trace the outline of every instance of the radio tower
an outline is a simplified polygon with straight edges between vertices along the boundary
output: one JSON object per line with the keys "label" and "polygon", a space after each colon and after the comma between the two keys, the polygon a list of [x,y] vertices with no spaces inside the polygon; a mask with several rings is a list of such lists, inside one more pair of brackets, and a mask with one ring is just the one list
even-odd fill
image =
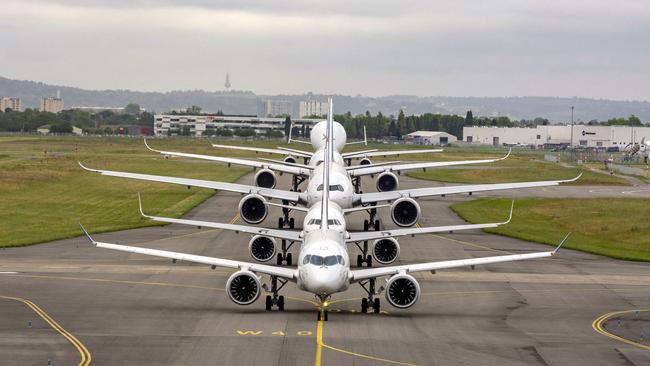
{"label": "radio tower", "polygon": [[230,89],[231,86],[229,73],[226,74],[225,82],[224,87],[225,85],[226,90]]}

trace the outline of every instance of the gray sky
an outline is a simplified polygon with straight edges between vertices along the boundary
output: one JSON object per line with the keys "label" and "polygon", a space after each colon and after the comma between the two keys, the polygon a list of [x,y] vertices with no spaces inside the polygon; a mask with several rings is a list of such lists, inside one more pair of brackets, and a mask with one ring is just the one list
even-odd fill
{"label": "gray sky", "polygon": [[226,71],[230,72],[233,88],[267,94],[314,92],[377,96],[397,94],[469,96],[573,96],[618,99],[650,100],[650,0],[495,0],[419,1],[355,0],[351,1],[247,0],[0,0],[0,76],[94,89],[123,89],[164,91],[178,89],[222,90]]}

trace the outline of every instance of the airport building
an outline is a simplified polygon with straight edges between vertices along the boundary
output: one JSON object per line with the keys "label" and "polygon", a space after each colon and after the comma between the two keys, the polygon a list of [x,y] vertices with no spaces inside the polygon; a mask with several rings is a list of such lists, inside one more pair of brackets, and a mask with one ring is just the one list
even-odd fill
{"label": "airport building", "polygon": [[503,145],[513,145],[543,147],[560,146],[574,146],[598,148],[618,147],[622,148],[631,143],[640,143],[642,139],[650,139],[650,127],[614,126],[573,125],[573,134],[571,125],[541,125],[534,128],[504,127],[463,127],[463,141],[467,143],[492,145],[496,146]]}
{"label": "airport building", "polygon": [[329,108],[328,102],[321,102],[313,100],[309,100],[307,101],[301,101],[299,104],[299,114],[300,118],[311,116],[323,116],[327,115]]}
{"label": "airport building", "polygon": [[0,111],[3,112],[8,108],[14,111],[20,112],[21,110],[21,101],[19,98],[5,97],[0,97]]}
{"label": "airport building", "polygon": [[426,145],[438,145],[443,146],[457,141],[456,136],[450,134],[445,132],[435,131],[416,131],[403,136],[403,138],[407,144]]}
{"label": "airport building", "polygon": [[[208,129],[218,129],[222,128],[227,129],[234,130],[246,128],[254,129],[257,133],[262,134],[270,130],[275,130],[284,131],[285,123],[285,118],[242,116],[197,115],[182,115],[164,114],[154,116],[154,135],[159,136],[176,135],[180,135],[187,125],[190,135],[201,136]],[[292,119],[293,127],[301,127],[304,125],[310,128],[323,119]]]}
{"label": "airport building", "polygon": [[49,97],[44,97],[41,101],[40,107],[40,111],[44,112],[57,113],[63,111],[64,107],[64,103],[63,99],[59,98]]}

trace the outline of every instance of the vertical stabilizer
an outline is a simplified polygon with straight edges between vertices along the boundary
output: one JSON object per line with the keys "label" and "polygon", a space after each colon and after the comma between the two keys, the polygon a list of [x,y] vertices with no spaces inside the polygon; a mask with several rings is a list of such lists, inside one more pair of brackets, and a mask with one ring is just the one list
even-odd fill
{"label": "vertical stabilizer", "polygon": [[330,173],[333,154],[333,129],[332,98],[328,98],[329,109],[327,119],[326,133],[325,136],[326,141],[325,146],[323,170],[323,187],[321,205],[321,230],[328,230],[328,209],[330,185]]}

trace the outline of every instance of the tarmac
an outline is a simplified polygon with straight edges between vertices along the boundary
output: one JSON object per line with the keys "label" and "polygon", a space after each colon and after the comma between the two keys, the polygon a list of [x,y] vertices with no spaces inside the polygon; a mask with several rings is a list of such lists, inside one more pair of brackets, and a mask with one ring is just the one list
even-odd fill
{"label": "tarmac", "polygon": [[[285,311],[265,311],[263,298],[248,307],[233,304],[224,292],[226,280],[233,271],[205,266],[94,248],[83,237],[26,247],[0,250],[0,365],[10,365],[84,365],[552,365],[650,365],[650,312],[643,309],[650,309],[650,266],[646,263],[628,262],[567,250],[552,258],[415,274],[423,292],[417,305],[403,311],[391,307],[383,297],[381,314],[360,314],[362,291],[356,284],[346,292],[334,295],[328,322],[318,322],[314,298],[290,283],[281,291],[287,298]],[[176,225],[169,225],[93,235],[101,241],[248,261],[248,235]],[[475,231],[459,233],[401,238],[400,264],[550,250],[546,246]],[[448,207],[452,202],[484,196],[603,197],[650,196],[649,187],[586,187],[568,186],[421,199],[423,226],[463,223]],[[240,195],[221,192],[192,211],[185,217],[220,222],[235,221]],[[365,213],[350,214],[348,229],[361,230]],[[401,188],[435,185],[401,176]],[[379,210],[383,226],[393,227],[388,210]],[[263,225],[276,226],[278,212],[273,210]],[[364,190],[373,192],[372,182],[367,178]],[[247,175],[240,182],[250,184],[253,175]],[[145,211],[152,196],[142,198]],[[628,310],[641,310],[637,313],[611,314]],[[106,178],[108,184],[119,182],[119,178]],[[297,223],[302,221],[301,213],[293,213]],[[359,250],[350,246],[352,260]],[[287,187],[285,176],[279,187]]]}

